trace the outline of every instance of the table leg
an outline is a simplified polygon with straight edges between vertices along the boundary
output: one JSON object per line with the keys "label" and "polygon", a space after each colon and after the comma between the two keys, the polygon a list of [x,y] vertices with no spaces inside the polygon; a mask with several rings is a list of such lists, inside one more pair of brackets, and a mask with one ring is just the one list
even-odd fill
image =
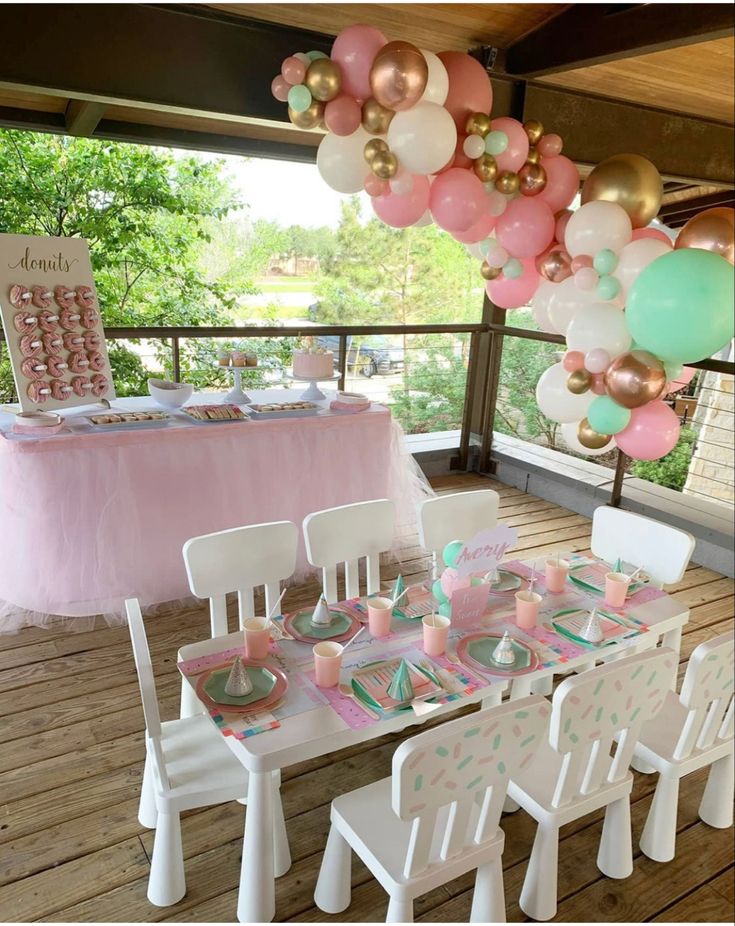
{"label": "table leg", "polygon": [[683,627],[679,626],[664,633],[662,639],[662,645],[671,649],[676,653],[677,658],[671,674],[670,683],[670,689],[675,691],[677,686],[677,678],[678,664],[680,660],[680,653]]}
{"label": "table leg", "polygon": [[513,700],[530,696],[534,677],[532,672],[531,674],[514,678],[512,683],[510,699]]}
{"label": "table leg", "polygon": [[238,921],[242,923],[271,922],[275,914],[274,853],[273,838],[274,827],[273,810],[273,778],[271,772],[249,772],[248,798],[237,912]]}

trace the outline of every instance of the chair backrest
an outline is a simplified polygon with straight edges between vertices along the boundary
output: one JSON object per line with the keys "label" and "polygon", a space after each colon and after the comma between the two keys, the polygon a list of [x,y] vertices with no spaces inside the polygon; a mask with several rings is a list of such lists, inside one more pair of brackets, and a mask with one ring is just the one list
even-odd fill
{"label": "chair backrest", "polygon": [[645,570],[657,586],[679,582],[686,569],[695,547],[695,538],[688,532],[637,514],[608,506],[602,506],[594,510],[591,547],[593,554],[611,564],[619,558]]}
{"label": "chair backrest", "polygon": [[404,876],[412,877],[424,870],[431,860],[432,845],[440,844],[440,859],[447,859],[493,838],[496,834],[510,776],[518,767],[525,767],[546,735],[550,709],[548,702],[539,694],[499,705],[441,725],[402,743],[394,754],[392,768],[392,808],[402,820],[413,820],[412,834],[404,867]]}
{"label": "chair backrest", "polygon": [[226,595],[232,592],[238,593],[239,622],[241,629],[245,620],[254,616],[254,587],[265,586],[266,614],[276,602],[280,593],[280,582],[291,577],[295,570],[298,544],[298,528],[292,521],[279,521],[235,528],[193,538],[185,543],[182,550],[190,588],[198,598],[210,598],[211,631],[213,636],[228,634]]}
{"label": "chair backrest", "polygon": [[[656,715],[663,705],[672,671],[677,661],[675,653],[667,648],[659,648],[616,660],[567,679],[559,685],[553,696],[549,738],[550,746],[564,757],[552,800],[553,807],[562,807],[577,799],[590,796],[607,785],[622,780],[627,774],[641,726]],[[614,757],[611,752],[617,738]]]}
{"label": "chair backrest", "polygon": [[141,696],[146,729],[146,740],[150,750],[151,758],[156,767],[163,790],[168,790],[169,785],[161,743],[161,723],[154,677],[145,628],[138,599],[133,598],[125,600],[125,605],[134,658]]}
{"label": "chair backrest", "polygon": [[395,527],[395,505],[391,500],[383,499],[341,506],[312,513],[303,520],[303,528],[308,561],[314,566],[322,569],[324,595],[329,603],[338,601],[337,584],[337,563],[344,562],[346,598],[358,597],[360,593],[359,584],[359,559],[366,556],[367,594],[375,594],[380,590],[379,557],[392,546]]}
{"label": "chair backrest", "polygon": [[457,540],[464,542],[468,541],[483,529],[493,528],[497,523],[500,496],[496,491],[488,489],[450,494],[427,499],[419,504],[419,540],[424,549],[432,554],[435,576],[442,571],[441,552],[448,543]]}
{"label": "chair backrest", "polygon": [[731,631],[705,642],[696,647],[690,657],[680,693],[680,702],[689,711],[674,753],[674,759],[686,759],[695,749],[701,750],[733,737],[733,687],[735,679],[735,631]]}

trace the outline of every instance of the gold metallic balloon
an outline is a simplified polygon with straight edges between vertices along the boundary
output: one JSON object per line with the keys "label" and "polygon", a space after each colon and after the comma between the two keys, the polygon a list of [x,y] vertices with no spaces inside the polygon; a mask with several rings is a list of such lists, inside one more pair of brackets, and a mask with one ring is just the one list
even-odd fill
{"label": "gold metallic balloon", "polygon": [[727,207],[717,207],[702,212],[690,219],[680,231],[675,243],[675,249],[688,248],[697,248],[711,251],[720,255],[731,263],[735,263],[735,236],[734,232],[735,210]]}
{"label": "gold metallic balloon", "polygon": [[610,435],[602,434],[595,431],[590,426],[587,418],[583,418],[578,425],[577,437],[581,445],[591,450],[598,450],[604,448],[610,440]]}
{"label": "gold metallic balloon", "polygon": [[568,390],[575,395],[580,395],[588,391],[591,385],[591,376],[586,370],[582,369],[573,372],[569,375],[566,384]]}
{"label": "gold metallic balloon", "polygon": [[392,110],[388,109],[380,104],[377,100],[371,97],[362,105],[362,126],[369,134],[378,135],[383,135],[387,133],[389,125],[396,113]]}
{"label": "gold metallic balloon", "polygon": [[551,282],[559,283],[572,276],[571,257],[561,244],[554,244],[535,258],[536,267],[540,275]]}
{"label": "gold metallic balloon", "polygon": [[472,113],[468,118],[465,127],[465,133],[468,135],[476,134],[482,136],[484,139],[491,130],[491,120],[488,114],[482,113]]}
{"label": "gold metallic balloon", "polygon": [[527,157],[527,163],[534,164],[540,164],[541,156],[537,149],[533,146],[529,146],[529,151]]}
{"label": "gold metallic balloon", "polygon": [[376,155],[381,153],[385,153],[389,151],[389,146],[385,140],[378,138],[373,138],[367,142],[364,148],[364,157],[368,164],[371,164]]}
{"label": "gold metallic balloon", "polygon": [[547,175],[545,169],[539,164],[533,164],[527,162],[518,170],[519,186],[520,192],[525,196],[535,196],[542,192],[545,188],[547,183]]}
{"label": "gold metallic balloon", "polygon": [[502,268],[498,267],[492,267],[484,260],[481,265],[481,275],[486,280],[493,280],[500,276],[502,272]]}
{"label": "gold metallic balloon", "polygon": [[395,155],[389,151],[380,151],[375,155],[370,163],[370,167],[374,175],[383,180],[388,180],[395,176],[398,169],[398,161]]}
{"label": "gold metallic balloon", "polygon": [[531,145],[536,145],[543,135],[544,133],[544,128],[541,122],[537,120],[528,120],[522,125]]}
{"label": "gold metallic balloon", "polygon": [[496,189],[500,192],[506,195],[512,194],[518,192],[520,185],[520,181],[517,173],[510,171],[504,171],[498,175],[495,181]]}
{"label": "gold metallic balloon", "polygon": [[428,65],[424,56],[416,46],[404,41],[392,41],[383,46],[377,54],[370,69],[370,85],[374,98],[383,106],[396,111],[407,110],[419,101],[425,90],[428,78]]}
{"label": "gold metallic balloon", "polygon": [[633,350],[615,358],[605,372],[604,378],[607,394],[618,404],[629,409],[638,408],[660,397],[666,385],[667,378],[663,363],[651,353],[643,350]]}
{"label": "gold metallic balloon", "polygon": [[498,171],[497,164],[494,157],[488,154],[484,154],[473,162],[473,170],[475,174],[483,183],[493,181],[497,177]]}
{"label": "gold metallic balloon", "polygon": [[290,120],[295,126],[305,129],[313,129],[319,126],[323,118],[325,104],[314,99],[308,109],[302,112],[297,112],[288,106],[288,113]]}
{"label": "gold metallic balloon", "polygon": [[320,58],[313,61],[308,68],[304,82],[315,100],[324,102],[332,100],[339,94],[342,84],[340,66],[329,58]]}
{"label": "gold metallic balloon", "polygon": [[636,154],[620,154],[609,158],[595,167],[586,180],[582,188],[581,199],[582,204],[592,201],[607,201],[617,203],[628,213],[634,228],[642,228],[648,225],[658,213],[663,193],[663,182],[657,169],[648,159]]}

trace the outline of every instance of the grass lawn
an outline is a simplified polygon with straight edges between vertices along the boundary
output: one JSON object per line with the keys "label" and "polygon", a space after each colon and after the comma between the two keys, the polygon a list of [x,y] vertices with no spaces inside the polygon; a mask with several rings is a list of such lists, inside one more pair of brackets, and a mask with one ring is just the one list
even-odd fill
{"label": "grass lawn", "polygon": [[261,291],[265,293],[275,293],[294,292],[311,291],[316,282],[314,279],[300,278],[286,278],[282,281],[269,280],[267,281],[256,281],[256,284]]}

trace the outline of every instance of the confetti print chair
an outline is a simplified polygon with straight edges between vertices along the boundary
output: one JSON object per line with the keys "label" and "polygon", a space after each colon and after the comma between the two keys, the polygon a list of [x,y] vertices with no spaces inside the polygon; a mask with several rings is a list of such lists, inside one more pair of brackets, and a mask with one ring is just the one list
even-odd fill
{"label": "confetti print chair", "polygon": [[606,664],[563,681],[554,692],[548,740],[525,767],[512,774],[507,793],[539,823],[519,903],[524,913],[536,920],[553,919],[557,905],[558,840],[560,827],[603,807],[606,814],[597,858],[598,869],[611,878],[627,878],[633,871],[629,798],[633,781],[629,766],[636,740],[643,725],[659,713],[666,697],[669,675],[677,657],[671,650],[660,648]]}
{"label": "confetti print chair", "polygon": [[395,506],[391,500],[381,499],[336,507],[309,514],[303,521],[303,528],[307,557],[310,564],[322,570],[323,593],[330,604],[338,601],[337,580],[337,565],[343,561],[345,578],[345,598],[359,597],[359,560],[366,556],[367,594],[377,594],[380,589],[380,554],[391,548],[395,529]]}
{"label": "confetti print chair", "polygon": [[432,554],[433,575],[438,576],[442,569],[441,553],[447,544],[456,540],[466,542],[482,530],[494,528],[498,522],[499,494],[493,490],[477,490],[473,491],[450,494],[424,500],[419,507],[419,540],[424,549]]}
{"label": "confetti print chair", "polygon": [[660,774],[652,804],[640,841],[640,849],[651,859],[664,863],[674,858],[675,848],[679,779],[705,766],[711,766],[699,809],[699,816],[708,825],[718,828],[727,828],[733,825],[733,713],[733,693],[735,648],[735,632],[731,631],[699,645],[691,655],[680,692],[668,691],[662,711],[655,721],[643,726],[634,754]]}
{"label": "confetti print chair", "polygon": [[414,898],[477,868],[471,918],[473,922],[505,922],[505,905],[501,862],[505,836],[499,826],[509,775],[532,762],[535,748],[545,739],[550,707],[542,696],[530,696],[444,724],[403,742],[393,755],[392,776],[340,797],[332,803],[330,832],[315,892],[315,904],[326,913],[340,913],[350,905],[352,850],[357,854],[389,895],[387,922],[412,922]]}

